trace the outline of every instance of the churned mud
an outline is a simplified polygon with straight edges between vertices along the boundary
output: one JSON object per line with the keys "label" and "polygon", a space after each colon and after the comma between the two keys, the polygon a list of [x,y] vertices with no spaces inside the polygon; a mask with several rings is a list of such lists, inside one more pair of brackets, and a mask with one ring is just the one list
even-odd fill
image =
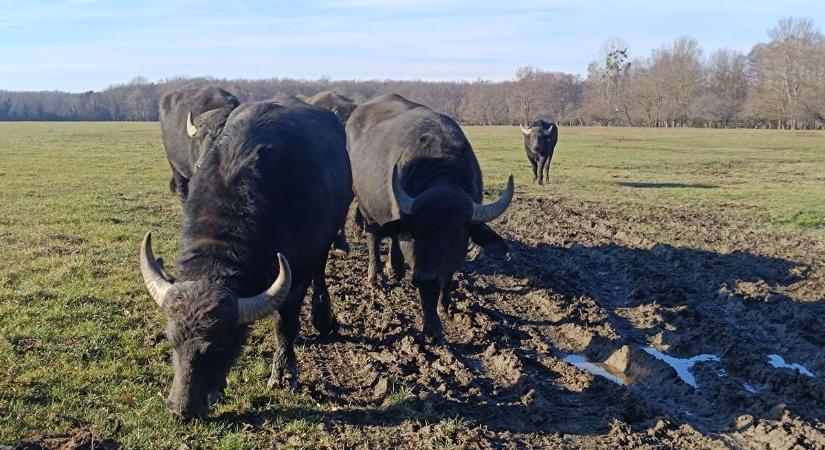
{"label": "churned mud", "polygon": [[[336,313],[343,326],[339,340],[324,343],[308,333],[301,356],[302,390],[317,401],[337,405],[325,424],[334,434],[381,427],[395,427],[390,443],[405,446],[463,445],[469,447],[597,448],[602,447],[659,448],[825,448],[825,245],[812,237],[792,232],[755,230],[708,213],[664,209],[634,216],[624,210],[570,201],[521,199],[495,227],[511,242],[509,259],[497,259],[475,249],[455,283],[456,311],[444,320],[446,345],[424,346],[418,334],[421,326],[419,307],[408,278],[377,291],[366,286],[366,257],[362,240],[354,228],[347,230],[355,249],[349,258],[332,260],[328,267]],[[460,432],[424,425],[446,418],[456,419]],[[605,372],[588,371],[582,361]]]}

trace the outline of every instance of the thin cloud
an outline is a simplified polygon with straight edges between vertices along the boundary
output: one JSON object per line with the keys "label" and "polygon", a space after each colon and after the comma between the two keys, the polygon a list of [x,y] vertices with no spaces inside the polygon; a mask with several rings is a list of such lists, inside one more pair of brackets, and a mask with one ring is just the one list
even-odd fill
{"label": "thin cloud", "polygon": [[179,75],[256,78],[282,77],[317,78],[324,74],[336,78],[471,80],[481,77],[495,80],[510,79],[518,66],[531,65],[550,70],[583,74],[606,38],[617,35],[629,43],[633,57],[646,57],[650,50],[685,34],[697,38],[708,54],[723,45],[746,51],[756,42],[767,39],[765,32],[790,10],[806,11],[816,24],[825,24],[825,8],[814,8],[810,1],[784,2],[750,1],[674,3],[630,0],[619,5],[594,0],[538,2],[523,4],[475,0],[399,2],[379,0],[316,0],[272,6],[269,2],[245,1],[170,2],[158,0],[140,0],[128,3],[105,0],[65,0],[48,3],[13,0],[0,0],[4,15],[0,22],[0,59],[14,63],[0,65],[0,89],[99,89],[141,74],[153,79]]}

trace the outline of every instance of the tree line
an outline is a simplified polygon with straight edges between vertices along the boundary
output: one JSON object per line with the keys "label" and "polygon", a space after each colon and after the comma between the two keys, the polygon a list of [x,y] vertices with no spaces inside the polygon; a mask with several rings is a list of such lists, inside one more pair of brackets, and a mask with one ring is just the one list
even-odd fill
{"label": "tree line", "polygon": [[512,81],[443,82],[379,80],[302,80],[283,78],[260,80],[236,80],[205,78],[176,78],[152,82],[142,77],[98,92],[90,91],[85,93],[0,91],[0,120],[61,120],[112,121],[133,120],[152,121],[158,119],[157,100],[165,93],[185,84],[198,83],[222,86],[243,101],[262,100],[285,95],[311,95],[322,90],[334,90],[360,103],[381,94],[397,93],[455,118],[463,124],[484,125],[525,124],[541,117],[567,125],[674,127],[751,127],[793,129],[822,129],[825,125],[825,37],[809,19],[782,19],[768,34],[771,40],[755,44],[747,54],[729,49],[718,50],[706,57],[695,39],[684,37],[655,49],[645,58],[632,58],[630,48],[618,38],[606,42],[599,57],[589,65],[586,76],[539,70],[530,66],[518,68]]}

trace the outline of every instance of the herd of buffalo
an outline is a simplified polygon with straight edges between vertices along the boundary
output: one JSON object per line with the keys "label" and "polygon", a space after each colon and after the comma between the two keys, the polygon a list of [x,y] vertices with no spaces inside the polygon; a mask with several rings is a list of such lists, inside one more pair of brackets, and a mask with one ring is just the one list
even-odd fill
{"label": "herd of buffalo", "polygon": [[[312,285],[311,322],[322,336],[334,335],[338,329],[324,275],[329,252],[345,253],[350,249],[343,230],[353,197],[358,200],[355,220],[365,235],[369,252],[369,282],[384,284],[380,254],[381,239],[390,238],[389,264],[396,278],[403,278],[409,266],[423,312],[423,336],[432,343],[444,340],[439,315],[450,311],[452,275],[464,262],[470,242],[493,254],[506,254],[507,243],[486,224],[505,213],[515,193],[511,174],[505,192],[495,202],[483,204],[482,173],[470,143],[455,120],[394,94],[380,96],[358,106],[346,98],[327,91],[311,97],[287,97],[244,104],[221,88],[189,86],[164,95],[159,105],[163,142],[172,171],[170,189],[182,199],[183,213],[178,277],[171,276],[152,252],[151,232],[146,234],[140,251],[140,270],[149,293],[168,319],[167,336],[173,348],[173,383],[166,404],[173,413],[186,417],[203,416],[225,388],[227,375],[241,351],[251,323],[270,316],[275,324],[276,344],[269,386],[297,386],[297,364],[294,345],[300,327],[299,314],[308,288]],[[540,120],[521,130],[536,183],[544,183],[558,136],[556,125]]]}

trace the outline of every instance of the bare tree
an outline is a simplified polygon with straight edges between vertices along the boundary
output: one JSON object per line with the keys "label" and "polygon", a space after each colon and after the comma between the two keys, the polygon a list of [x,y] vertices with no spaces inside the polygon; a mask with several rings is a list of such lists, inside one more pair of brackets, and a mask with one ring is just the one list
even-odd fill
{"label": "bare tree", "polygon": [[705,93],[700,95],[692,109],[695,117],[700,117],[709,121],[718,121],[720,127],[727,127],[736,119],[741,111],[747,95],[748,83],[746,70],[747,64],[747,59],[742,53],[726,49],[722,49],[713,53],[705,67]]}
{"label": "bare tree", "polygon": [[825,87],[823,80],[824,69],[821,55],[825,46],[825,39],[809,19],[797,19],[790,18],[781,20],[769,33],[771,42],[755,45],[749,56],[751,81],[753,85],[748,100],[748,112],[750,116],[768,119],[772,116],[778,128],[787,128],[796,129],[801,122],[810,121],[817,110],[825,109],[819,106],[821,96],[816,95]]}
{"label": "bare tree", "polygon": [[602,48],[602,62],[593,62],[588,67],[587,86],[584,93],[585,113],[591,119],[608,123],[617,119],[626,120],[627,124],[633,126],[633,121],[630,114],[631,106],[630,85],[632,80],[629,74],[631,66],[628,47],[623,41],[616,39],[609,39]]}
{"label": "bare tree", "polygon": [[697,97],[701,86],[702,76],[701,50],[694,39],[684,37],[676,40],[673,44],[653,51],[650,60],[650,80],[656,85],[658,92],[662,99],[662,109],[664,113],[665,125],[684,125],[690,118],[690,110],[691,104]]}
{"label": "bare tree", "polygon": [[492,83],[487,81],[479,80],[471,84],[468,87],[458,109],[458,114],[463,124],[486,125],[503,124],[509,122],[508,109],[506,104],[507,100],[507,88],[501,83]]}
{"label": "bare tree", "polygon": [[538,76],[539,72],[532,66],[526,66],[520,68],[516,71],[515,82],[512,87],[509,100],[510,114],[510,118],[513,122],[525,124],[530,123],[535,117],[537,106],[539,85],[538,87]]}
{"label": "bare tree", "polygon": [[756,44],[747,55],[725,49],[714,52],[706,61],[697,42],[689,38],[682,38],[651,52],[648,58],[631,60],[627,44],[618,39],[607,40],[593,64],[589,65],[586,78],[571,74],[542,71],[530,66],[519,68],[513,80],[501,82],[449,82],[374,80],[333,80],[326,76],[316,80],[277,78],[258,80],[199,78],[172,78],[153,83],[143,77],[96,92],[73,94],[61,92],[18,92],[0,91],[0,120],[158,120],[157,99],[170,90],[191,83],[216,85],[226,88],[242,101],[262,100],[281,95],[312,94],[324,89],[334,90],[361,103],[384,93],[398,93],[468,124],[525,124],[539,117],[569,124],[596,123],[608,125],[679,126],[766,126],[780,128],[822,128],[825,124],[825,38],[809,19],[783,19],[769,33],[770,41]]}

